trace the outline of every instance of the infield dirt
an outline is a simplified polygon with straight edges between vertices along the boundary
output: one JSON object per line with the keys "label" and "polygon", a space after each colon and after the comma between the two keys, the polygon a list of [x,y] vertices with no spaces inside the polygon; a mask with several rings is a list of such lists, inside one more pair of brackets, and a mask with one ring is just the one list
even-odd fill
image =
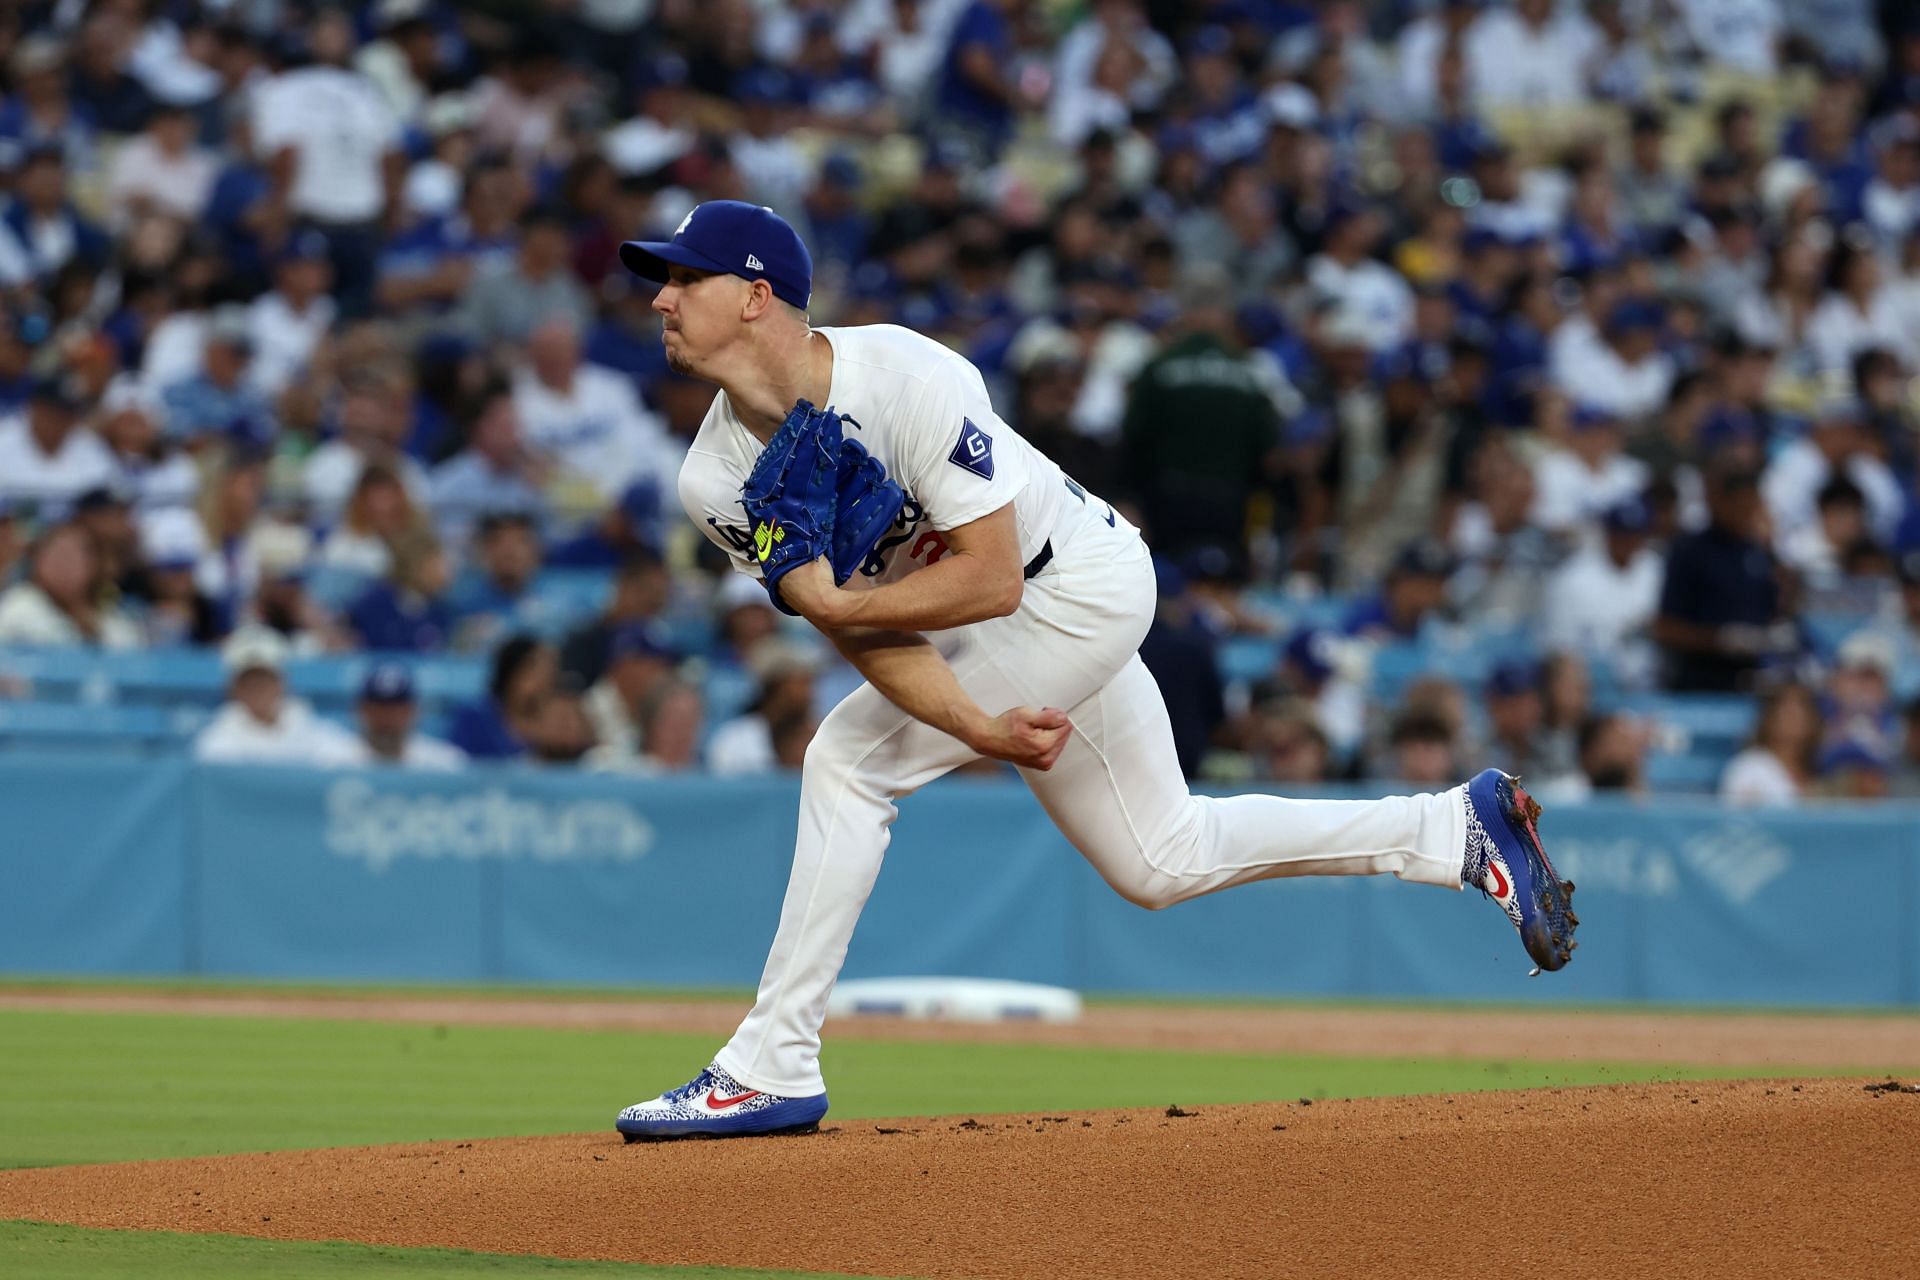
{"label": "infield dirt", "polygon": [[1070,1114],[831,1122],[818,1136],[626,1146],[614,1133],[340,1149],[0,1172],[0,1215],[97,1226],[450,1247],[559,1256],[930,1277],[1553,1276],[1912,1276],[1920,1270],[1910,1191],[1920,1184],[1920,1095],[1848,1080],[1676,1084]]}

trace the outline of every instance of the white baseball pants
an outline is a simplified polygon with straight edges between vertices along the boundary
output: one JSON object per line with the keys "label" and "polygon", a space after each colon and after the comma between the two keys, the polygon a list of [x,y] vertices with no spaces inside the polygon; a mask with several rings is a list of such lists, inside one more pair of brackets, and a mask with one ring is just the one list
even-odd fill
{"label": "white baseball pants", "polygon": [[[966,691],[991,715],[1020,704],[1067,709],[1075,731],[1052,771],[1021,774],[1063,835],[1128,900],[1153,910],[1248,881],[1285,876],[1389,873],[1409,881],[1459,889],[1465,837],[1464,791],[1363,801],[1301,800],[1262,795],[1207,799],[1187,793],[1163,700],[1136,651],[1156,612],[1155,579],[1146,545],[1127,523],[1090,519],[1057,547],[1052,566],[1028,582],[1016,613],[934,636]],[[746,1087],[784,1096],[809,1096],[825,1090],[817,1058],[827,1001],[887,848],[896,800],[976,757],[965,744],[906,715],[870,685],[862,685],[827,716],[806,753],[794,861],[776,936],[750,1013],[716,1061]]]}

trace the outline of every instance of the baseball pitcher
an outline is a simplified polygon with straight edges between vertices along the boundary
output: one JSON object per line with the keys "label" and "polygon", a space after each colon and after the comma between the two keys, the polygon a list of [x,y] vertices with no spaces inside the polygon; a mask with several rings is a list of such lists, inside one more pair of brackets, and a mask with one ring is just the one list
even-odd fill
{"label": "baseball pitcher", "polygon": [[829,1106],[818,1058],[826,1004],[885,853],[898,799],[979,756],[1011,762],[1069,842],[1127,899],[1152,910],[1253,880],[1282,876],[1380,874],[1452,889],[1480,887],[1505,910],[1539,969],[1559,969],[1573,951],[1572,885],[1556,876],[1537,837],[1538,806],[1510,776],[1492,768],[1444,794],[1352,801],[1189,795],[1160,693],[1137,653],[1157,607],[1154,571],[1142,535],[1105,500],[1080,487],[996,415],[978,370],[943,345],[899,326],[813,329],[808,320],[812,260],[796,232],[771,210],[731,200],[699,205],[667,242],[627,242],[620,253],[630,271],[662,285],[654,302],[670,367],[720,387],[679,473],[679,495],[689,518],[785,611],[808,619],[867,680],[826,717],[805,756],[794,859],[779,925],[751,1013],[693,1081],[621,1112],[616,1127],[631,1140],[801,1132],[815,1128]]}

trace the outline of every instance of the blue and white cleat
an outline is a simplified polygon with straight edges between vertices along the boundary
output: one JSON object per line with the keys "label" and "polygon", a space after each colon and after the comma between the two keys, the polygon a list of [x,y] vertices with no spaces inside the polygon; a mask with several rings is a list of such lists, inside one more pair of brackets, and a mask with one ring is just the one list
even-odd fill
{"label": "blue and white cleat", "polygon": [[629,1143],[695,1137],[716,1138],[720,1137],[814,1133],[829,1107],[826,1093],[798,1098],[782,1097],[747,1088],[716,1065],[710,1065],[691,1081],[654,1099],[628,1107],[620,1113],[615,1126]]}
{"label": "blue and white cleat", "polygon": [[1537,822],[1542,807],[1521,787],[1518,780],[1497,769],[1485,769],[1466,786],[1467,833],[1463,885],[1481,889],[1501,906],[1518,931],[1538,970],[1556,970],[1567,964],[1576,945],[1572,937],[1579,920],[1570,907],[1574,884],[1560,879],[1548,861],[1538,835]]}

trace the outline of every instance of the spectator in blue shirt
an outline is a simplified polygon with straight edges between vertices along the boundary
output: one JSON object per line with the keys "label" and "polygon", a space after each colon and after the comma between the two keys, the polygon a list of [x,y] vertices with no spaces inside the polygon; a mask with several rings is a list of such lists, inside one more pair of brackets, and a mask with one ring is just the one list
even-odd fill
{"label": "spectator in blue shirt", "polygon": [[501,161],[478,164],[468,177],[458,213],[426,221],[394,238],[378,261],[376,299],[383,311],[402,314],[415,312],[438,315],[450,312],[465,294],[481,265],[509,262],[518,242],[518,222],[523,198],[521,185],[513,170]]}
{"label": "spectator in blue shirt", "polygon": [[1440,543],[1424,538],[1404,547],[1389,571],[1381,593],[1360,603],[1347,617],[1345,630],[1350,635],[1388,640],[1412,641],[1418,638],[1423,623],[1444,604],[1447,582],[1455,569],[1453,558]]}
{"label": "spectator in blue shirt", "polygon": [[68,163],[58,143],[39,142],[26,151],[24,161],[13,179],[13,195],[0,210],[0,285],[12,286],[30,282],[47,284],[71,262],[105,263],[112,245],[107,236],[79,213],[69,198]]}
{"label": "spectator in blue shirt", "polygon": [[858,161],[842,151],[829,156],[822,167],[819,179],[805,198],[806,238],[815,266],[816,276],[827,267],[848,274],[864,259],[873,223],[859,203],[863,177]]}
{"label": "spectator in blue shirt", "polygon": [[936,97],[940,120],[973,134],[989,154],[996,154],[1012,132],[1019,91],[1008,75],[1014,44],[1006,7],[1021,0],[974,0],[959,15],[952,30]]}
{"label": "spectator in blue shirt", "polygon": [[456,616],[446,597],[451,578],[448,558],[439,544],[428,535],[401,540],[393,549],[393,570],[389,580],[375,585],[350,606],[346,621],[365,648],[381,651],[432,653],[447,650],[453,637]]}
{"label": "spectator in blue shirt", "polygon": [[131,135],[143,130],[155,100],[144,85],[124,68],[137,32],[121,14],[100,6],[82,23],[75,46],[68,88],[77,109],[84,111],[101,130],[110,134]]}
{"label": "spectator in blue shirt", "polygon": [[262,443],[274,433],[271,410],[262,394],[246,379],[253,353],[251,323],[246,309],[236,304],[218,307],[208,321],[203,368],[199,373],[165,388],[162,393],[166,413],[167,435],[175,441],[191,441],[217,432],[242,431]]}
{"label": "spectator in blue shirt", "polygon": [[447,545],[464,549],[478,520],[487,513],[510,512],[533,516],[545,511],[545,501],[540,488],[546,476],[542,461],[526,448],[511,391],[504,381],[494,380],[474,400],[475,410],[467,431],[467,445],[430,473],[431,506],[439,534]]}
{"label": "spectator in blue shirt", "polygon": [[614,568],[635,552],[661,545],[663,541],[662,498],[658,483],[650,477],[631,484],[616,503],[610,505],[597,522],[575,537],[553,547],[546,556],[547,564],[557,567],[588,569]]}
{"label": "spectator in blue shirt", "polygon": [[529,635],[517,635],[503,642],[494,653],[487,696],[483,700],[458,708],[452,716],[448,740],[472,758],[497,760],[524,757],[544,702],[555,687],[558,671],[557,656],[552,647]]}
{"label": "spectator in blue shirt", "polygon": [[1214,655],[1214,637],[1198,615],[1185,575],[1169,562],[1156,556],[1155,565],[1159,603],[1154,620],[1140,647],[1140,656],[1162,691],[1174,731],[1176,754],[1185,777],[1195,778],[1213,734],[1225,719],[1224,686]]}
{"label": "spectator in blue shirt", "polygon": [[537,527],[531,516],[517,512],[498,512],[485,515],[478,525],[474,564],[451,594],[450,603],[457,620],[455,647],[469,651],[489,648],[502,637],[515,631],[543,629],[545,605],[532,589],[541,564],[541,544]]}
{"label": "spectator in blue shirt", "polygon": [[1666,650],[1669,661],[1667,687],[1680,692],[1732,691],[1745,687],[1764,664],[1787,657],[1797,649],[1797,634],[1785,611],[1777,564],[1765,536],[1766,518],[1756,473],[1736,461],[1716,466],[1706,485],[1710,518],[1707,529],[1676,539],[1671,548],[1653,638]]}
{"label": "spectator in blue shirt", "polygon": [[12,94],[0,101],[0,158],[17,162],[22,155],[49,147],[75,170],[88,170],[93,165],[96,124],[89,108],[72,100],[68,88],[66,48],[57,37],[41,31],[27,36],[14,46],[9,61]]}

